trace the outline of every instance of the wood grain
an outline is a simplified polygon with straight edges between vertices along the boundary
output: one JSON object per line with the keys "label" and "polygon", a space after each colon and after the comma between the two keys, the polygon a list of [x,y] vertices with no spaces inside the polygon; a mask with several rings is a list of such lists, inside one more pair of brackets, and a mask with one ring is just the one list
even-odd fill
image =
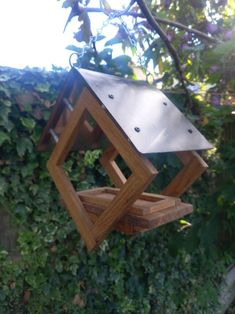
{"label": "wood grain", "polygon": [[113,146],[111,143],[109,146],[103,154],[101,158],[100,157],[100,162],[103,167],[106,171],[114,185],[119,188],[126,182],[126,178],[120,169],[115,161],[116,157],[118,156],[118,152],[117,151]]}
{"label": "wood grain", "polygon": [[[137,215],[142,216],[158,211],[179,205],[181,201],[179,198],[166,197],[159,195],[146,193],[142,193],[136,201],[132,205],[129,210],[130,213]],[[103,187],[105,188],[94,189],[77,192],[81,200],[84,204],[97,205],[103,208],[107,208],[110,203],[119,192],[119,189],[115,189],[107,187]]]}
{"label": "wood grain", "polygon": [[64,96],[65,97],[69,98],[71,93],[74,89],[75,84],[76,86],[76,82],[74,79],[74,75],[76,74],[72,71],[68,73],[67,78],[64,84],[58,97],[55,105],[54,106],[53,111],[43,131],[38,144],[37,149],[40,151],[44,151],[49,149],[50,145],[50,135],[49,131],[52,127],[53,130],[56,126],[59,120],[64,109],[63,100]]}
{"label": "wood grain", "polygon": [[173,196],[178,197],[182,195],[195,181],[207,168],[208,167],[204,160],[199,156],[199,154],[194,151],[190,152],[177,152],[177,156],[181,159],[184,165],[183,169],[182,169],[170,183],[163,191],[162,194],[165,195]]}

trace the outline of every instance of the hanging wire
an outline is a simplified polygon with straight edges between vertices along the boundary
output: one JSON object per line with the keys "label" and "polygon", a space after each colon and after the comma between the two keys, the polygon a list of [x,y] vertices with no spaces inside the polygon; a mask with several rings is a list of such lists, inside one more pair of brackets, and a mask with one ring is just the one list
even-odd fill
{"label": "hanging wire", "polygon": [[[101,27],[99,28],[98,29],[95,36],[90,36],[89,42],[82,47],[82,51],[79,53],[75,52],[70,55],[69,60],[69,64],[71,68],[75,66],[75,64],[76,64],[76,67],[79,68],[81,67],[81,60],[87,51],[91,49],[94,43],[96,43],[103,31],[105,27],[106,27],[110,24],[111,20],[112,20],[119,16],[120,13],[118,12],[114,12],[116,13],[110,13],[108,17],[103,23]],[[77,55],[77,63],[74,63],[73,65],[72,60],[73,56]]]}
{"label": "hanging wire", "polygon": [[[74,52],[70,55],[69,60],[69,64],[71,68],[77,66],[75,67],[80,68],[82,64],[81,59],[83,58],[87,51],[91,49],[94,43],[96,43],[100,36],[103,32],[104,28],[108,26],[111,22],[113,19],[118,18],[127,36],[131,46],[135,49],[137,58],[137,62],[142,69],[145,73],[146,77],[146,81],[150,84],[155,81],[154,80],[154,74],[150,72],[145,63],[143,60],[143,58],[142,54],[138,52],[138,41],[133,33],[128,27],[125,21],[123,20],[122,15],[122,11],[116,11],[118,12],[113,12],[107,13],[108,17],[103,23],[101,27],[97,29],[96,35],[94,36],[90,36],[90,38],[89,42],[82,47],[82,51],[80,53]],[[72,59],[76,54],[77,60],[74,64],[72,61]],[[132,0],[130,4],[129,6],[131,6]]]}
{"label": "hanging wire", "polygon": [[152,84],[153,81],[154,83],[154,74],[150,72],[143,59],[143,57],[141,53],[139,53],[138,46],[138,41],[135,37],[135,36],[128,27],[127,25],[121,16],[119,16],[119,20],[120,20],[124,30],[132,47],[134,47],[136,52],[137,60],[139,61],[137,61],[140,66],[145,73],[146,77],[146,81],[148,84]]}

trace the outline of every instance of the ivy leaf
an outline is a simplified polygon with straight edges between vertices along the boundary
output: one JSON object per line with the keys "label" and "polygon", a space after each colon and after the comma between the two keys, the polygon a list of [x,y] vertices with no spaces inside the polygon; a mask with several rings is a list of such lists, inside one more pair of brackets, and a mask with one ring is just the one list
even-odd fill
{"label": "ivy leaf", "polygon": [[29,153],[33,151],[32,150],[33,146],[31,141],[29,140],[31,139],[25,138],[21,138],[21,139],[17,141],[16,149],[18,154],[21,158],[25,154],[27,150]]}
{"label": "ivy leaf", "polygon": [[23,126],[30,130],[32,130],[35,126],[35,122],[36,124],[35,120],[34,120],[30,118],[22,117],[24,118],[20,118],[20,120]]}
{"label": "ivy leaf", "polygon": [[9,90],[5,87],[1,85],[0,86],[0,95],[5,97],[10,98],[11,96]]}
{"label": "ivy leaf", "polygon": [[3,196],[7,190],[8,185],[5,179],[3,178],[5,177],[0,177],[0,196]]}
{"label": "ivy leaf", "polygon": [[48,93],[50,91],[50,87],[48,83],[40,83],[35,86],[35,90],[42,93]]}
{"label": "ivy leaf", "polygon": [[8,132],[10,132],[14,126],[12,122],[9,119],[9,114],[11,110],[9,107],[2,106],[1,108],[0,106],[0,125],[4,127]]}
{"label": "ivy leaf", "polygon": [[0,131],[0,147],[4,142],[8,141],[6,142],[10,142],[10,138],[8,134],[2,131]]}

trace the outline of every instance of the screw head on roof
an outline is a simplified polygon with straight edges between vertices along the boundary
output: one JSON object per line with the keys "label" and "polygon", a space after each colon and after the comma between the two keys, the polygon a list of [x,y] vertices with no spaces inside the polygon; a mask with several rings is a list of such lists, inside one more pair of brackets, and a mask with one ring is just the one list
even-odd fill
{"label": "screw head on roof", "polygon": [[135,127],[134,129],[138,134],[140,132],[140,128],[139,127]]}
{"label": "screw head on roof", "polygon": [[114,95],[112,94],[108,94],[108,96],[110,99],[114,99]]}

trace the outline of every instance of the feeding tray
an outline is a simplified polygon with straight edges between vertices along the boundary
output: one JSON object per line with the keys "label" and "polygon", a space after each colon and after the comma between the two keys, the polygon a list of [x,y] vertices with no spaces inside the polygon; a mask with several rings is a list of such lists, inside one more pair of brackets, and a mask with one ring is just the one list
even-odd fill
{"label": "feeding tray", "polygon": [[[140,83],[109,75],[81,69],[77,70],[73,68],[68,75],[66,82],[58,98],[51,116],[43,131],[38,148],[42,151],[53,149],[47,166],[66,207],[74,221],[89,250],[96,248],[111,230],[115,229],[127,233],[143,232],[177,219],[192,212],[192,205],[181,202],[180,197],[206,169],[207,165],[201,157],[195,150],[209,149],[211,146],[199,131],[193,126],[167,97],[160,91]],[[102,146],[103,151],[100,162],[116,188],[104,187],[76,192],[63,166],[71,150],[86,150]],[[160,195],[150,194],[144,192],[158,172],[148,158],[148,154],[164,153],[169,152],[176,154],[182,163],[183,167],[176,176],[163,190]],[[115,160],[120,155],[132,173],[127,179]],[[100,143],[106,138],[104,148]]]}
{"label": "feeding tray", "polygon": [[[146,231],[175,220],[183,216],[192,212],[192,205],[184,203],[183,204],[179,198],[170,197],[147,193],[142,193],[139,197],[128,210],[127,214],[123,217],[115,228],[120,231],[131,233],[142,232]],[[107,187],[93,189],[77,192],[85,208],[93,221],[96,221],[100,214],[107,208],[108,208],[110,203],[118,193],[120,189]]]}

